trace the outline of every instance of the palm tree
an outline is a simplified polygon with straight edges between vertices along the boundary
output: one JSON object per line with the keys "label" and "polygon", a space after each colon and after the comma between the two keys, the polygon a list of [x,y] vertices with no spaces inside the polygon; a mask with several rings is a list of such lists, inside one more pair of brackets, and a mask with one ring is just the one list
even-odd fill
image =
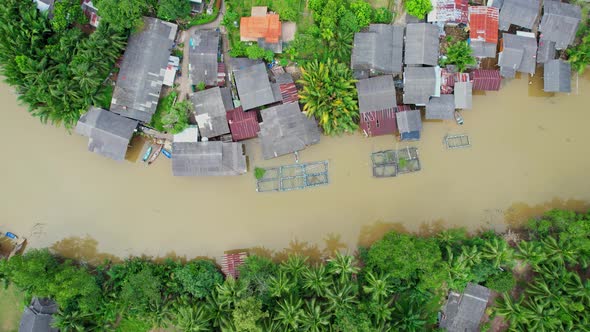
{"label": "palm tree", "polygon": [[549,236],[542,240],[541,239],[543,249],[547,257],[550,261],[554,261],[560,264],[567,264],[565,263],[577,264],[577,260],[578,254],[577,250],[571,245],[571,242],[565,241],[560,240],[559,243],[553,236]]}
{"label": "palm tree", "polygon": [[339,282],[330,287],[326,291],[325,297],[328,299],[329,306],[329,310],[333,312],[339,309],[352,309],[354,304],[358,303],[357,296],[357,290],[353,287],[351,283],[347,282]]}
{"label": "palm tree", "polygon": [[294,282],[285,272],[281,271],[277,276],[271,276],[268,281],[268,289],[272,297],[281,297],[286,294],[290,292],[294,286]]}
{"label": "palm tree", "polygon": [[303,279],[303,288],[311,291],[318,296],[323,296],[327,288],[331,283],[331,278],[327,273],[324,265],[320,265],[316,267],[310,267],[305,269],[302,275]]}
{"label": "palm tree", "polygon": [[540,246],[536,242],[522,241],[516,245],[518,250],[515,253],[515,257],[524,261],[528,263],[532,266],[536,266],[542,262],[546,259],[545,253],[542,251]]}
{"label": "palm tree", "polygon": [[353,40],[354,36],[352,32],[345,32],[338,30],[335,35],[333,39],[327,40],[328,54],[330,58],[336,59],[344,63],[350,61],[352,49]]}
{"label": "palm tree", "polygon": [[393,292],[393,288],[389,281],[391,277],[389,274],[381,274],[376,276],[372,271],[369,271],[366,276],[367,285],[363,285],[363,289],[365,293],[370,294],[372,299],[375,301],[379,301],[390,297]]}
{"label": "palm tree", "polygon": [[512,324],[513,327],[519,324],[527,322],[527,316],[523,309],[522,304],[522,298],[515,302],[512,299],[508,294],[504,293],[502,297],[497,300],[495,308],[495,312],[499,315],[504,317],[508,321]]}
{"label": "palm tree", "polygon": [[329,272],[335,275],[339,276],[341,282],[344,282],[348,278],[353,275],[359,272],[360,268],[356,264],[355,260],[353,256],[343,255],[337,251],[335,258],[329,259]]}
{"label": "palm tree", "polygon": [[303,256],[299,255],[292,255],[290,254],[285,262],[281,263],[280,268],[283,271],[287,273],[296,280],[301,276],[306,269],[306,264],[308,257]]}
{"label": "palm tree", "polygon": [[479,264],[481,261],[481,252],[482,251],[478,250],[477,246],[462,246],[461,249],[461,253],[459,259],[465,263],[466,267],[472,267],[475,265]]}
{"label": "palm tree", "polygon": [[209,319],[203,306],[192,306],[185,303],[181,303],[176,306],[174,321],[175,321],[175,327],[185,332],[191,332],[210,331]]}
{"label": "palm tree", "polygon": [[523,309],[523,316],[527,316],[527,330],[543,332],[548,331],[555,331],[559,330],[560,320],[555,315],[557,311],[556,309],[552,309],[548,303],[544,303],[535,299],[531,298],[525,302]]}
{"label": "palm tree", "polygon": [[150,314],[148,318],[153,328],[167,328],[171,321],[171,313],[169,304],[162,301],[160,297],[155,301],[151,301],[148,305],[148,311]]}
{"label": "palm tree", "polygon": [[489,260],[493,263],[494,267],[500,268],[507,263],[511,262],[513,252],[511,248],[509,248],[507,242],[496,237],[490,240],[485,243],[483,250],[482,257]]}
{"label": "palm tree", "polygon": [[244,295],[246,288],[241,282],[237,281],[232,277],[230,276],[221,284],[216,285],[217,296],[218,298],[218,302],[228,306],[234,303],[238,299]]}
{"label": "palm tree", "polygon": [[220,328],[232,325],[231,324],[231,309],[229,304],[221,301],[218,295],[215,292],[207,297],[207,310],[209,318],[212,323],[213,327]]}
{"label": "palm tree", "polygon": [[302,320],[302,316],[303,310],[301,309],[303,301],[299,298],[295,299],[292,296],[287,299],[284,299],[278,303],[279,307],[277,309],[276,315],[274,319],[278,321],[283,327],[295,330],[298,328]]}
{"label": "palm tree", "polygon": [[393,320],[392,327],[399,331],[423,331],[427,322],[423,317],[418,305],[415,301],[404,299],[405,300],[398,301],[394,304],[395,309],[392,314]]}
{"label": "palm tree", "polygon": [[579,275],[573,272],[568,272],[563,286],[565,291],[568,295],[577,299],[576,303],[577,302],[581,303],[590,308],[590,278],[584,284]]}
{"label": "palm tree", "polygon": [[62,331],[67,332],[78,332],[87,331],[84,322],[87,317],[92,316],[89,314],[84,314],[79,311],[61,312],[61,310],[58,314],[54,315],[53,319],[52,326]]}
{"label": "palm tree", "polygon": [[385,323],[389,322],[392,315],[395,310],[393,306],[392,307],[393,300],[388,301],[384,301],[382,298],[377,300],[373,300],[369,305],[370,311],[378,325],[385,328]]}
{"label": "palm tree", "polygon": [[321,305],[316,302],[316,298],[312,298],[312,299],[305,302],[305,308],[302,314],[302,321],[301,326],[304,331],[315,332],[325,331],[329,327],[331,314],[324,311]]}

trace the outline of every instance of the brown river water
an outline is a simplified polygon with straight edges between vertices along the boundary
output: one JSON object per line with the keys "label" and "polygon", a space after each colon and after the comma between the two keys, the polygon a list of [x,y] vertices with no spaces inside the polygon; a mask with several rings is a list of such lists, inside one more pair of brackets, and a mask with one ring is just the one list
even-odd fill
{"label": "brown river water", "polygon": [[[525,78],[505,82],[501,91],[474,96],[474,109],[463,113],[465,124],[459,127],[453,122],[425,122],[421,142],[408,144],[419,148],[422,171],[393,178],[377,179],[371,176],[370,153],[379,150],[406,147],[390,136],[370,138],[354,135],[333,138],[322,137],[321,143],[300,152],[301,162],[328,160],[330,164],[330,185],[282,193],[257,193],[252,172],[240,177],[176,178],[172,176],[170,161],[162,157],[150,168],[138,163],[117,163],[86,151],[87,139],[54,127],[42,125],[18,105],[10,88],[0,83],[0,103],[4,117],[0,125],[0,140],[4,143],[0,171],[0,230],[9,230],[29,238],[29,248],[51,246],[64,255],[96,261],[109,256],[142,255],[176,257],[217,256],[230,249],[257,247],[261,252],[318,254],[324,250],[344,249],[369,244],[387,231],[393,229],[426,234],[446,227],[462,226],[472,230],[491,228],[502,230],[554,207],[584,210],[589,208],[590,132],[590,78],[589,74],[574,80],[572,94],[551,96],[538,92],[539,79],[530,86]],[[269,161],[261,161],[258,144],[254,141],[246,144],[250,168],[294,163],[294,156],[286,156]],[[471,136],[472,148],[448,150],[442,145],[445,134],[463,134]]]}

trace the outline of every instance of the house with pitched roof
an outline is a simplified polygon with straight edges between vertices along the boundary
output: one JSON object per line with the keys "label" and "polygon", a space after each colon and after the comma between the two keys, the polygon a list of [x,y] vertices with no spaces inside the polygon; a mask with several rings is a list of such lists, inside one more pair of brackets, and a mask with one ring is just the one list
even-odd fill
{"label": "house with pitched roof", "polygon": [[499,70],[476,69],[470,73],[471,79],[473,83],[473,90],[488,91],[496,91],[500,90],[502,78]]}
{"label": "house with pitched roof", "polygon": [[244,111],[281,101],[282,97],[280,93],[280,89],[278,85],[276,85],[274,91],[271,85],[267,71],[264,63],[257,63],[257,64],[239,69],[234,69],[234,77],[239,98]]}
{"label": "house with pitched roof", "polygon": [[407,65],[420,65],[435,66],[438,64],[439,56],[439,30],[437,26],[427,23],[414,23],[406,25],[406,40],[404,59],[404,63]]}
{"label": "house with pitched roof", "polygon": [[511,25],[519,26],[519,27],[532,30],[539,14],[540,2],[539,0],[503,0],[500,11],[499,22],[499,30],[508,31]]}
{"label": "house with pitched roof", "polygon": [[356,84],[357,89],[360,115],[360,126],[365,135],[370,136],[374,136],[390,134],[397,132],[397,126],[395,113],[396,107],[396,93],[392,75],[385,75],[366,79],[359,80]]}
{"label": "house with pitched roof", "polygon": [[262,123],[260,123],[260,131],[258,134],[262,149],[262,154],[264,159],[270,159],[302,150],[308,146],[318,143],[320,139],[320,130],[315,120],[306,116],[300,109],[298,103],[289,103],[275,106],[261,111]]}
{"label": "house with pitched roof", "polygon": [[189,83],[194,86],[199,85],[202,81],[207,87],[218,86],[218,53],[220,42],[220,32],[213,30],[195,30],[193,35],[189,38],[189,52],[188,56],[189,64]]}
{"label": "house with pitched roof", "polygon": [[536,60],[538,64],[539,63],[543,64],[547,62],[556,58],[556,54],[557,52],[556,47],[556,43],[552,41],[546,40],[541,38],[538,43],[537,56]]}
{"label": "house with pitched roof", "polygon": [[260,6],[256,6],[251,9],[251,17],[242,17],[240,21],[240,41],[254,41],[258,43],[260,47],[272,50],[276,53],[282,53],[282,43],[281,39],[282,31],[281,22],[278,14],[270,13],[267,12],[267,7]]}
{"label": "house with pitched roof", "polygon": [[207,142],[174,142],[172,145],[172,170],[174,176],[231,176],[240,175],[246,173],[247,167],[243,144],[232,142],[209,141]]}
{"label": "house with pitched roof", "polygon": [[488,288],[469,282],[462,295],[452,291],[449,294],[447,301],[442,311],[441,319],[439,323],[439,327],[449,332],[476,332],[480,331],[479,325],[484,314],[491,292]]}
{"label": "house with pitched roof", "polygon": [[89,138],[88,149],[90,151],[115,160],[120,161],[124,160],[125,158],[129,143],[138,125],[138,121],[130,119],[100,108],[91,107],[89,111],[81,116],[75,129],[76,133]]}
{"label": "house with pitched roof", "polygon": [[351,58],[351,67],[354,72],[357,79],[366,78],[372,75],[387,74],[397,75],[402,73],[402,63],[404,36],[404,26],[381,24],[371,24],[367,32],[359,32],[355,34]]}
{"label": "house with pitched roof", "polygon": [[154,18],[144,16],[142,29],[132,34],[129,38],[112,98],[110,109],[114,113],[146,123],[150,122],[155,111],[158,103],[170,55],[174,42],[177,30],[177,25]]}
{"label": "house with pitched roof", "polygon": [[487,58],[485,57],[495,58],[496,54],[498,39],[499,11],[497,8],[485,6],[471,6],[469,10],[470,45],[473,51],[473,56],[481,58]]}
{"label": "house with pitched roof", "polygon": [[577,5],[556,1],[543,1],[544,13],[539,28],[542,39],[555,42],[555,49],[560,50],[565,49],[573,43],[581,20],[581,8]]}
{"label": "house with pitched roof", "polygon": [[426,111],[425,115],[425,119],[430,120],[450,120],[454,119],[455,103],[455,99],[454,95],[442,95],[439,97],[435,97],[430,99],[426,105],[425,109]]}
{"label": "house with pitched roof", "polygon": [[500,72],[503,77],[508,78],[514,78],[516,72],[519,72],[533,75],[536,69],[537,41],[534,34],[519,31],[515,36],[515,34],[503,33],[501,52],[499,54],[498,64],[500,67]]}
{"label": "house with pitched roof", "polygon": [[545,63],[544,68],[544,92],[563,92],[567,93],[571,92],[571,66],[569,62],[564,61],[560,59],[554,59],[556,60],[551,60]]}
{"label": "house with pitched roof", "polygon": [[51,326],[54,322],[53,315],[58,313],[58,305],[52,300],[45,298],[40,298],[34,297],[29,306],[25,308],[19,326],[19,332],[57,332],[60,330]]}
{"label": "house with pitched roof", "polygon": [[421,114],[420,110],[415,110],[399,108],[396,114],[397,125],[400,136],[400,141],[412,141],[420,139],[420,134],[422,127],[422,123]]}
{"label": "house with pitched roof", "polygon": [[440,67],[415,67],[409,66],[405,68],[403,83],[403,103],[405,104],[426,105],[428,102],[431,96],[440,96],[441,74]]}
{"label": "house with pitched roof", "polygon": [[230,132],[226,116],[226,109],[223,100],[220,87],[211,88],[190,94],[190,99],[194,107],[194,114],[196,122],[198,126],[201,137],[212,138],[231,133]]}
{"label": "house with pitched roof", "polygon": [[432,5],[432,10],[427,14],[427,22],[436,22],[451,25],[468,24],[468,10],[469,4],[468,0],[430,0]]}

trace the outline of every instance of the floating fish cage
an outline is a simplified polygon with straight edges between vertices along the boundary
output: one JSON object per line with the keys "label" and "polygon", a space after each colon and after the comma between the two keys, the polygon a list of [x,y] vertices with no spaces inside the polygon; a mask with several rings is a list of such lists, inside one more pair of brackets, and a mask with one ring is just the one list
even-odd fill
{"label": "floating fish cage", "polygon": [[378,178],[385,177],[394,177],[398,175],[417,171],[421,170],[421,165],[419,160],[417,148],[411,147],[407,147],[399,150],[388,150],[376,152],[371,155],[371,158],[373,166],[373,176]]}
{"label": "floating fish cage", "polygon": [[449,135],[445,136],[444,141],[444,143],[448,149],[464,148],[472,146],[469,138],[468,135],[464,134],[459,134],[461,135]]}
{"label": "floating fish cage", "polygon": [[265,172],[263,177],[257,180],[257,192],[282,191],[286,191],[302,189],[309,187],[324,185],[329,184],[328,171],[328,161],[322,161],[309,163],[288,165],[270,168],[264,168]]}

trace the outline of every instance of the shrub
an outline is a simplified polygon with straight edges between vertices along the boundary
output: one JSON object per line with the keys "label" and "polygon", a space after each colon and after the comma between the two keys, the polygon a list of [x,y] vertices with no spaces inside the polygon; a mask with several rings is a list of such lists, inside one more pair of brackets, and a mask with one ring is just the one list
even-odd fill
{"label": "shrub", "polygon": [[504,271],[491,277],[486,283],[487,287],[498,292],[507,292],[514,288],[516,281],[512,273],[508,271]]}
{"label": "shrub", "polygon": [[175,276],[186,291],[197,298],[204,298],[209,295],[214,288],[216,284],[221,284],[224,279],[213,262],[206,260],[197,260],[189,263],[179,268],[175,272]]}
{"label": "shrub", "polygon": [[383,8],[379,8],[374,11],[373,19],[373,23],[377,23],[390,24],[393,19],[393,13],[389,10],[386,8],[381,7]]}
{"label": "shrub", "polygon": [[446,49],[446,59],[441,61],[441,65],[454,65],[457,67],[457,71],[461,72],[465,71],[468,66],[476,64],[476,59],[472,55],[472,49],[466,41],[459,41],[449,45]]}
{"label": "shrub", "polygon": [[267,171],[263,168],[256,167],[254,173],[255,178],[258,180],[262,179],[264,176],[266,172]]}
{"label": "shrub", "polygon": [[404,2],[404,6],[407,12],[411,15],[418,18],[422,18],[432,10],[432,5],[430,1],[431,0],[405,0]]}

